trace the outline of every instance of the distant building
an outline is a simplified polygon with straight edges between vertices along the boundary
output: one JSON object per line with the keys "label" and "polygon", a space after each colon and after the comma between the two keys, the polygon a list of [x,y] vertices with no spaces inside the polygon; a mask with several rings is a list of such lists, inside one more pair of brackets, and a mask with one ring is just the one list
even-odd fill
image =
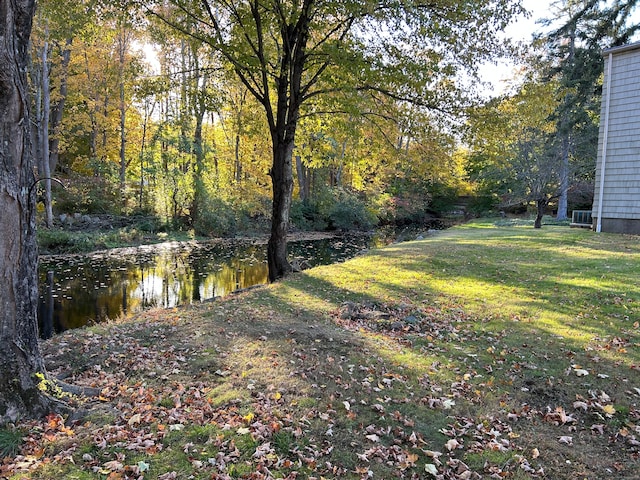
{"label": "distant building", "polygon": [[595,231],[640,234],[640,42],[608,49],[603,52],[604,60],[604,77],[593,209],[592,208],[593,227]]}

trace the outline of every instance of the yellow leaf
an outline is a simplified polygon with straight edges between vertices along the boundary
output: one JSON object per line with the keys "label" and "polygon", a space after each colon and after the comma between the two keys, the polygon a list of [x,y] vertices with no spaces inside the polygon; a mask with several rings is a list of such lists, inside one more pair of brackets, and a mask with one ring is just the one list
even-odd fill
{"label": "yellow leaf", "polygon": [[252,422],[255,417],[254,413],[251,412],[249,413],[243,417],[243,420],[247,423],[248,423]]}
{"label": "yellow leaf", "polygon": [[616,410],[614,406],[612,405],[606,405],[601,407],[602,410],[607,416],[611,416],[615,414],[616,412]]}

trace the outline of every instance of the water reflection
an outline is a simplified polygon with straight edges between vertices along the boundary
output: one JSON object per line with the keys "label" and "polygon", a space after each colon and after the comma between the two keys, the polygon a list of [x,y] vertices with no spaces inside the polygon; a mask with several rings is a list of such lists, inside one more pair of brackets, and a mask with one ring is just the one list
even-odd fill
{"label": "water reflection", "polygon": [[[175,244],[141,247],[129,254],[106,254],[43,259],[39,266],[40,285],[39,322],[41,337],[48,338],[55,333],[152,307],[169,307],[203,301],[228,294],[236,290],[267,282],[266,246],[245,243],[225,244],[210,243],[202,244]],[[293,242],[289,244],[290,257],[304,265],[309,266],[333,263],[353,256],[369,245],[370,239],[364,236]]]}

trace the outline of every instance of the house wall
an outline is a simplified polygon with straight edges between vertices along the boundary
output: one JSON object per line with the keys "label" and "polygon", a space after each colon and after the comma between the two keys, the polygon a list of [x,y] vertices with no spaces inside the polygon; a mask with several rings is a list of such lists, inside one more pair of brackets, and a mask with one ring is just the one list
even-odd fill
{"label": "house wall", "polygon": [[[594,228],[596,227],[599,210],[602,169],[603,159],[605,164],[604,183],[602,194],[602,212],[601,231],[628,233],[640,233],[640,43],[604,51],[605,69],[596,173],[596,184],[593,208]],[[607,128],[606,149],[606,159],[604,153],[605,128]],[[607,91],[610,97],[607,125]],[[611,53],[611,75],[608,76],[610,57]]]}

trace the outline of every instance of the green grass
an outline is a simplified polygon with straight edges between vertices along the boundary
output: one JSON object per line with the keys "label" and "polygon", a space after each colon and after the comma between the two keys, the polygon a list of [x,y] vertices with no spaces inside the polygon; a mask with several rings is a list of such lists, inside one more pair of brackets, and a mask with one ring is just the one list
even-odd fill
{"label": "green grass", "polygon": [[[298,478],[362,478],[372,472],[374,478],[430,478],[427,465],[436,465],[440,475],[461,475],[467,470],[483,478],[564,478],[636,478],[640,432],[640,285],[640,244],[639,237],[603,234],[560,226],[546,226],[542,229],[484,221],[447,230],[418,241],[395,244],[339,264],[310,269],[276,284],[211,303],[179,309],[150,311],[130,320],[63,334],[42,345],[49,365],[72,365],[74,382],[102,387],[102,414],[89,416],[71,432],[41,425],[21,448],[25,457],[42,451],[28,471],[14,470],[14,478],[105,478],[107,473],[135,475],[140,461],[149,466],[148,479],[176,471],[176,478],[253,478],[266,467],[278,479],[296,473]],[[92,366],[70,363],[80,350]]]}
{"label": "green grass", "polygon": [[22,441],[25,432],[16,429],[10,428],[2,428],[0,431],[0,457],[6,457],[15,455],[19,452]]}

